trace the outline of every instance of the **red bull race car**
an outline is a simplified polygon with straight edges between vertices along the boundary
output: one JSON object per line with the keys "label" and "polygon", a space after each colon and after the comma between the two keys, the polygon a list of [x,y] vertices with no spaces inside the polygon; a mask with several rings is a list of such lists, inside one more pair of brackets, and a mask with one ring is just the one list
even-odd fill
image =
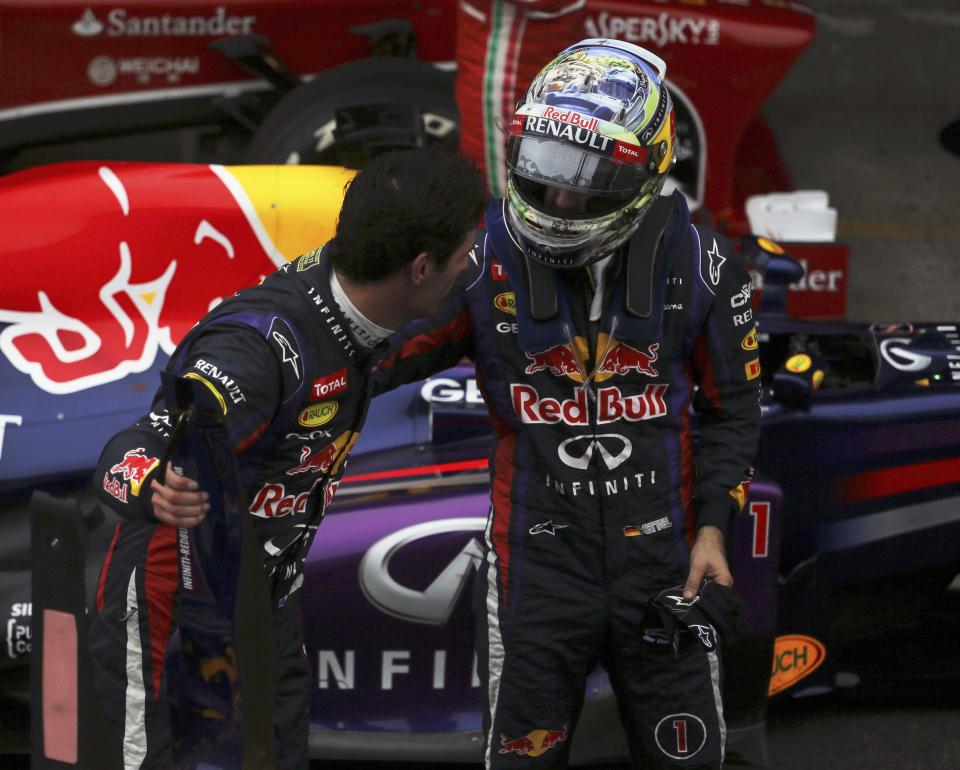
{"label": "red bull race car", "polygon": [[[4,716],[3,750],[24,749],[32,627],[40,608],[32,604],[29,529],[37,489],[77,502],[91,529],[79,567],[92,591],[114,515],[91,504],[91,471],[107,438],[145,412],[173,346],[208,308],[330,236],[348,169],[315,166],[219,166],[106,162],[51,165],[0,178],[4,280],[0,285],[0,615],[0,703]],[[764,714],[770,700],[829,690],[866,660],[847,651],[889,630],[891,616],[906,634],[956,616],[960,545],[960,328],[957,323],[864,325],[790,317],[785,311],[786,281],[798,280],[797,264],[787,258],[756,266],[765,282],[757,313],[764,399],[758,474],[729,546],[736,584],[745,601],[745,636],[726,652],[729,755],[764,764]],[[303,602],[307,648],[316,673],[311,700],[311,751],[317,757],[471,761],[479,744],[480,710],[468,585],[475,572],[488,505],[487,459],[490,426],[472,370],[463,366],[379,397],[307,565]],[[574,760],[583,762],[627,756],[610,686],[602,669],[590,677],[584,714],[574,740]],[[614,371],[655,366],[658,350],[615,349],[604,364]],[[143,477],[145,459],[133,451],[115,469],[131,479]],[[564,369],[567,363],[560,354],[529,362],[531,367]],[[506,736],[540,747],[559,736]],[[305,455],[303,468],[322,467],[330,458]]]}

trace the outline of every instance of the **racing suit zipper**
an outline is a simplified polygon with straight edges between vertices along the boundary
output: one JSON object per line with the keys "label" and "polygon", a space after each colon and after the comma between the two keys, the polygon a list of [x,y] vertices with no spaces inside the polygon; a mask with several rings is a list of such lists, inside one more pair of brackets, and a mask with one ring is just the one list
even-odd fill
{"label": "racing suit zipper", "polygon": [[[591,371],[587,373],[576,355],[575,338],[568,323],[563,323],[563,328],[584,382],[579,386],[587,395],[588,404],[591,400],[595,407],[591,410],[590,427],[591,438],[596,442],[598,433],[597,395],[591,384],[600,362],[604,360],[611,346],[618,319],[613,317],[603,352],[599,357],[595,355],[596,343],[588,328],[587,336],[589,361],[593,364]],[[605,584],[609,581],[606,553],[606,530],[602,493],[602,481],[596,469],[593,474],[597,501],[596,505],[601,536],[601,552],[599,556],[603,577]]]}
{"label": "racing suit zipper", "polygon": [[[601,554],[603,574],[605,583],[609,582],[610,577],[608,573],[606,538],[606,519],[603,498],[600,492],[603,483],[598,470],[594,470],[594,475],[597,492],[597,508],[601,533],[602,552]],[[612,318],[610,330],[602,353],[592,359],[593,367],[588,378],[584,381],[584,387],[588,388],[595,405],[599,404],[598,398],[594,389],[590,386],[600,364],[605,358],[611,347],[617,322],[617,317]],[[599,428],[598,420],[599,418],[598,409],[595,409],[591,417],[591,430],[594,442],[596,441]]]}

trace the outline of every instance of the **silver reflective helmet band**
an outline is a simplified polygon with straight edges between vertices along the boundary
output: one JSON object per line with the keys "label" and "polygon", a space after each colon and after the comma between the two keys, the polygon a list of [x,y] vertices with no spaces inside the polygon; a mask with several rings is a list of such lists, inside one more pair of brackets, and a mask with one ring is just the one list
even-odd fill
{"label": "silver reflective helmet band", "polygon": [[661,81],[665,80],[667,72],[667,65],[663,59],[650,51],[635,44],[620,40],[607,38],[592,38],[582,40],[564,50],[561,55],[583,48],[592,47],[600,47],[611,48],[632,54],[656,68]]}

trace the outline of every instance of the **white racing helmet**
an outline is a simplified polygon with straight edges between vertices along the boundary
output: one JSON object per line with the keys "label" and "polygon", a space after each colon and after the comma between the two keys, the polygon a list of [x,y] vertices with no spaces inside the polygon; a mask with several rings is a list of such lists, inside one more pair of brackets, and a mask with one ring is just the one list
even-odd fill
{"label": "white racing helmet", "polygon": [[665,83],[666,65],[660,58],[636,45],[609,39],[586,39],[564,50],[535,77],[512,119],[507,156],[506,224],[518,245],[530,258],[554,268],[580,267],[611,254],[633,234],[649,204],[658,196],[675,158],[675,111]]}

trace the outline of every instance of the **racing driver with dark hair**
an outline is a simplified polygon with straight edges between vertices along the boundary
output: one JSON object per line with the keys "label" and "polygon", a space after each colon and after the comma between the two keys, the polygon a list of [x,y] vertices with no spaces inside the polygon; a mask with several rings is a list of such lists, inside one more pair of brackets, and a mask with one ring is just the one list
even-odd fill
{"label": "racing driver with dark hair", "polygon": [[496,431],[491,457],[491,510],[485,533],[485,556],[477,584],[478,648],[486,710],[484,753],[485,767],[565,767],[588,676],[598,661],[604,664],[616,694],[633,759],[638,767],[720,768],[725,742],[717,632],[733,626],[736,604],[723,543],[728,524],[743,506],[759,432],[759,362],[750,305],[751,283],[743,261],[724,238],[692,223],[682,194],[660,195],[674,158],[675,118],[662,59],[628,42],[584,40],[562,52],[535,77],[509,124],[507,197],[489,201],[475,256],[438,317],[410,325],[377,371],[382,389],[429,375],[470,356]]}
{"label": "racing driver with dark hair", "polygon": [[[473,164],[458,156],[416,150],[379,157],[353,179],[345,195],[334,238],[327,245],[284,265],[258,286],[241,291],[209,312],[176,348],[167,369],[197,382],[219,413],[237,465],[272,596],[278,698],[273,713],[278,770],[305,770],[308,766],[308,700],[311,680],[296,597],[303,580],[303,561],[343,472],[345,460],[362,429],[372,391],[370,370],[387,350],[386,336],[410,320],[435,314],[466,262],[485,197],[482,176]],[[184,649],[183,592],[190,588],[177,566],[186,528],[196,527],[209,511],[208,492],[161,461],[173,429],[172,417],[159,393],[148,415],[110,440],[95,471],[101,499],[122,516],[102,569],[90,635],[96,685],[102,704],[122,743],[124,770],[180,768],[183,736],[172,736],[165,671],[165,652],[171,632],[179,625]]]}

